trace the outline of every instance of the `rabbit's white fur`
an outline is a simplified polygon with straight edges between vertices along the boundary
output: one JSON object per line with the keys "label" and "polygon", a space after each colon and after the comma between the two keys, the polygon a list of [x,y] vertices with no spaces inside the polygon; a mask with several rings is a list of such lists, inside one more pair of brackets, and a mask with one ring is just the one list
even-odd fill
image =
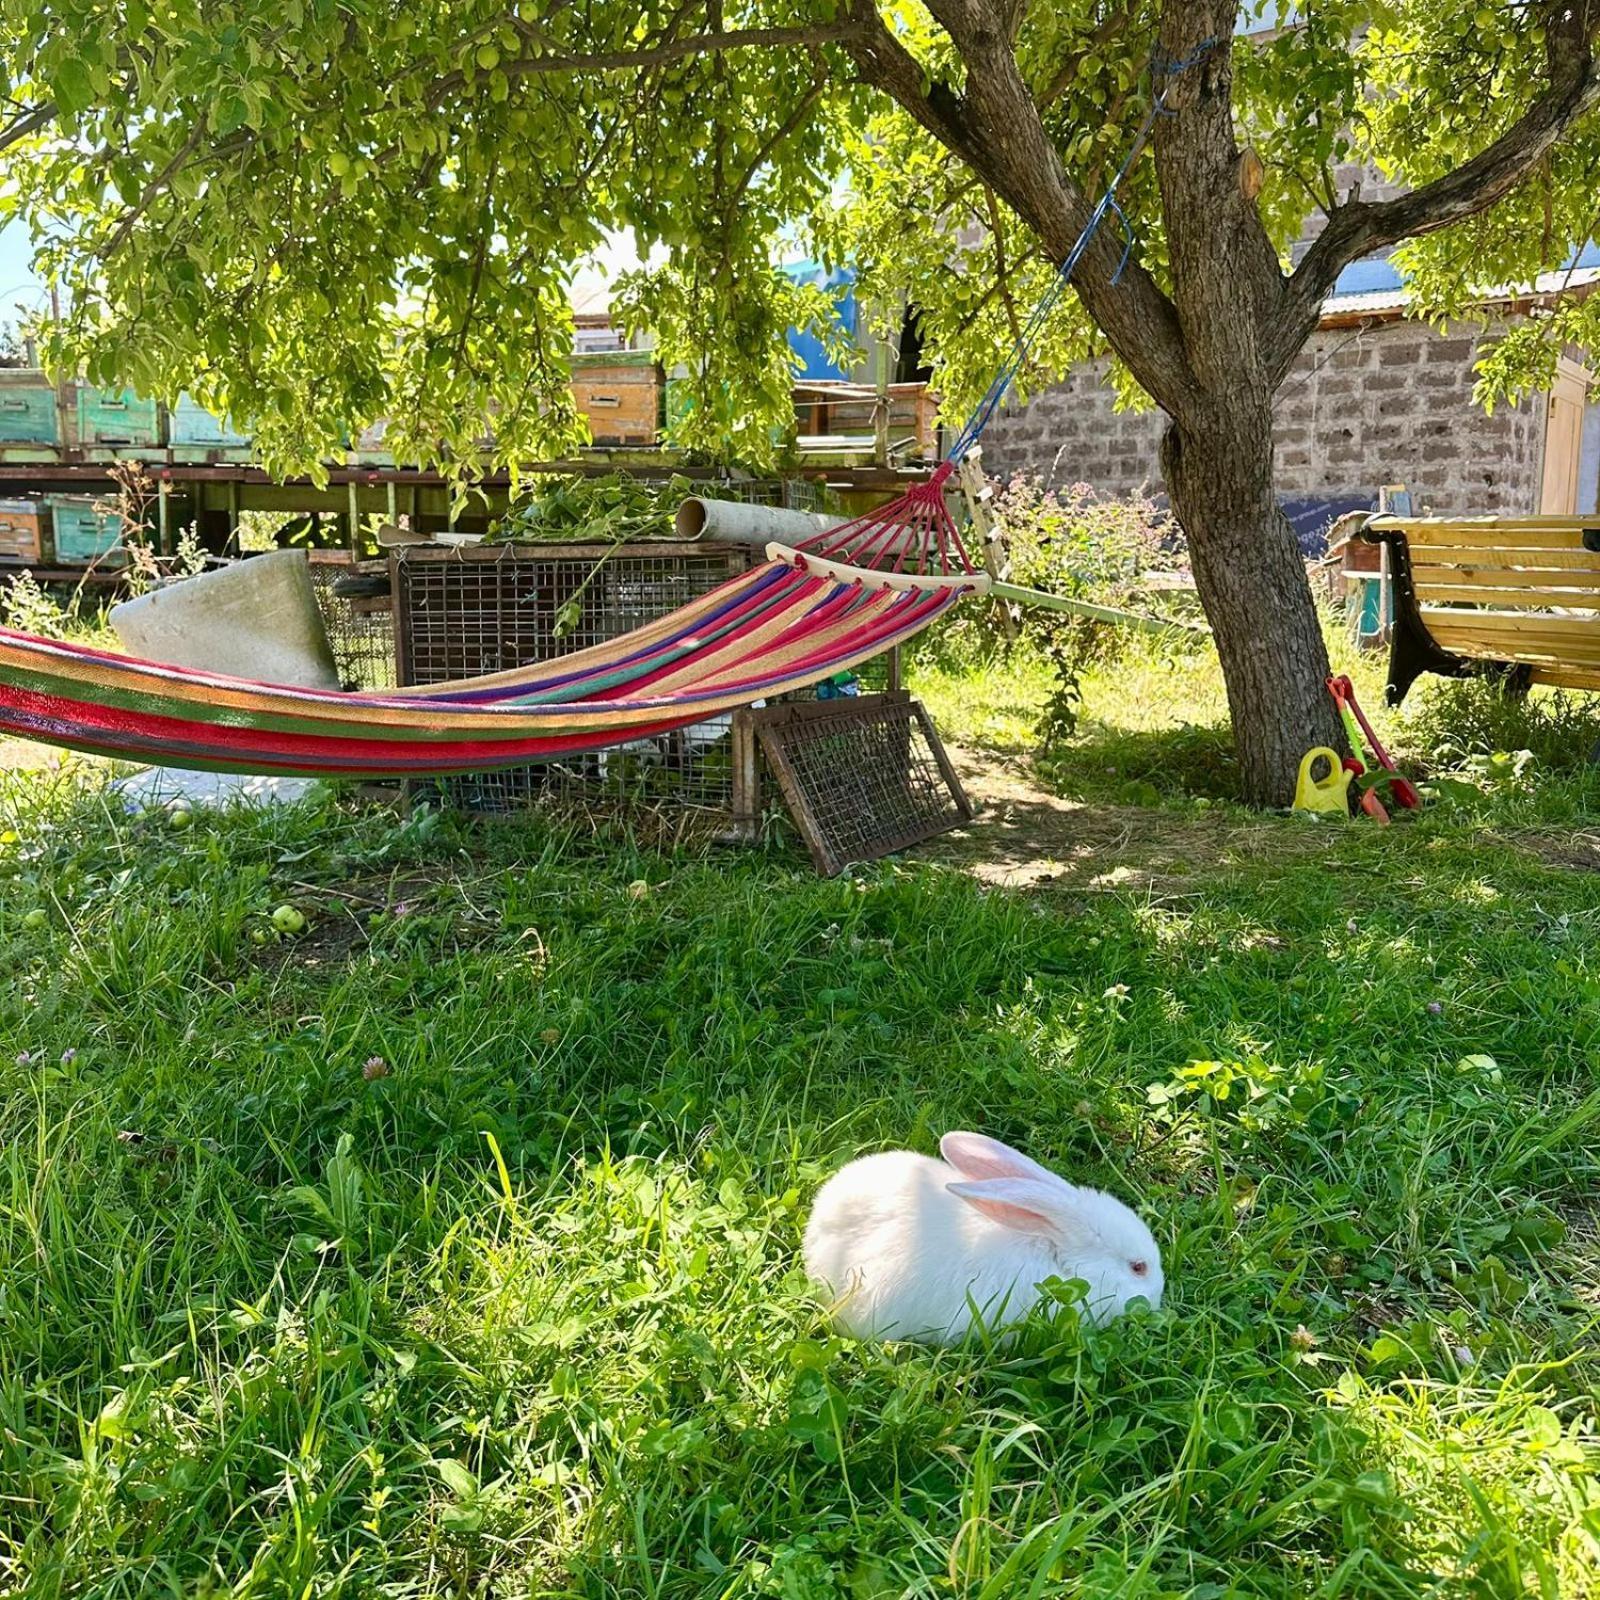
{"label": "rabbit's white fur", "polygon": [[904,1150],[874,1154],[847,1164],[818,1192],[804,1237],[804,1263],[809,1276],[830,1295],[836,1327],[854,1337],[957,1343],[969,1331],[975,1311],[989,1328],[1021,1318],[1039,1298],[1038,1284],[1049,1277],[1087,1281],[1086,1313],[1097,1325],[1115,1318],[1137,1296],[1158,1307],[1164,1285],[1159,1249],[1147,1226],[1127,1205],[1102,1191],[1073,1185],[996,1139],[954,1131],[941,1140],[942,1161]]}

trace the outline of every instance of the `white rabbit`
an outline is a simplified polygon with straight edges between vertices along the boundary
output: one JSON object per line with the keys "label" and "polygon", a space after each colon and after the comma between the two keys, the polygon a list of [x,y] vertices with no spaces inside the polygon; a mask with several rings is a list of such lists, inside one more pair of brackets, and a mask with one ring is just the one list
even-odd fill
{"label": "white rabbit", "polygon": [[969,1132],[950,1132],[940,1142],[942,1161],[904,1150],[874,1154],[847,1164],[821,1188],[806,1227],[803,1250],[806,1272],[832,1297],[835,1325],[852,1337],[916,1339],[939,1344],[960,1342],[978,1312],[987,1327],[1018,1320],[1039,1300],[1038,1284],[1049,1277],[1087,1281],[1086,1314],[1097,1325],[1114,1319],[1137,1296],[1158,1307],[1164,1282],[1159,1249],[1147,1226],[1126,1204],[1101,1191],[1072,1185],[1002,1142]]}

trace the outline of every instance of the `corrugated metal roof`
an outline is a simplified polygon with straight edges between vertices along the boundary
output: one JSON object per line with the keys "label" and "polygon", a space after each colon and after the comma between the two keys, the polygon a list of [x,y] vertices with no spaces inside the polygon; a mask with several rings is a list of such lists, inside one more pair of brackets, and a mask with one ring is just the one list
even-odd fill
{"label": "corrugated metal roof", "polygon": [[[1568,268],[1540,274],[1529,284],[1496,286],[1482,290],[1478,297],[1481,303],[1498,303],[1534,295],[1543,296],[1585,286],[1600,280],[1600,265]],[[1391,314],[1405,311],[1414,298],[1411,291],[1401,283],[1394,287],[1354,293],[1335,293],[1324,300],[1323,317]]]}

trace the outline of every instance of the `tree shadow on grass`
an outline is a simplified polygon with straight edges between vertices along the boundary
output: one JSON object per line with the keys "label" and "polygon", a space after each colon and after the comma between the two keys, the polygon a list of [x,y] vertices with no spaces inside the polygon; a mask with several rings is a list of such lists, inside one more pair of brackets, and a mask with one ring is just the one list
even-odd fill
{"label": "tree shadow on grass", "polygon": [[1226,803],[1238,800],[1239,778],[1230,729],[1224,724],[1182,724],[1142,730],[1086,718],[1071,741],[1039,750],[1034,763],[1045,785],[1066,798],[1150,805],[1164,799],[1207,799]]}
{"label": "tree shadow on grass", "polygon": [[[1086,891],[1136,888],[1184,893],[1196,872],[1234,865],[1264,847],[1298,856],[1326,848],[1327,840],[1313,823],[1248,813],[1237,806],[1215,804],[1208,795],[1186,802],[1176,790],[1165,805],[1144,777],[1117,782],[1116,772],[1091,773],[1093,757],[1086,756],[1078,771],[1083,781],[1071,785],[1041,773],[1039,763],[1024,755],[1001,756],[987,750],[952,746],[951,755],[977,813],[970,825],[920,847],[916,858],[959,867],[985,882],[1015,887],[1051,884]],[[1169,773],[1174,769],[1162,761],[1168,734],[1127,736],[1152,746],[1148,759],[1135,762],[1134,771]]]}

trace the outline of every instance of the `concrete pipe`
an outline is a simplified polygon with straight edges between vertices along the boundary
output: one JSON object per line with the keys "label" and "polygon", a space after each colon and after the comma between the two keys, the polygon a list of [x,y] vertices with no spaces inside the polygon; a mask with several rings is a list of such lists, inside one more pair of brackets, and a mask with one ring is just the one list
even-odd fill
{"label": "concrete pipe", "polygon": [[[853,519],[803,511],[697,497],[686,500],[676,513],[675,530],[680,539],[698,538],[765,547],[769,542],[792,546]],[[862,535],[859,544],[872,544],[872,564],[907,553],[928,553],[933,546],[926,533],[915,535],[905,528],[886,535],[874,527]],[[840,559],[848,561],[849,552],[841,552]]]}
{"label": "concrete pipe", "polygon": [[675,532],[682,539],[702,538],[707,540],[764,546],[771,541],[794,544],[840,524],[844,518],[792,509],[694,497],[684,501],[676,513]]}

